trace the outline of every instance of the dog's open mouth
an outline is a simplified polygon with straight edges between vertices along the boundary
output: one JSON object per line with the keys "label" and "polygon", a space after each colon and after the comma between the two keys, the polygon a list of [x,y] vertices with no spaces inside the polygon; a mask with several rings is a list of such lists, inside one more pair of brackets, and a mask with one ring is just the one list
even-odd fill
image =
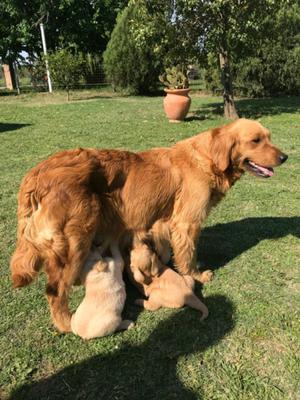
{"label": "dog's open mouth", "polygon": [[252,161],[248,160],[246,160],[246,163],[247,169],[255,175],[260,177],[267,178],[273,176],[274,172],[273,168],[271,167],[262,166],[257,164]]}

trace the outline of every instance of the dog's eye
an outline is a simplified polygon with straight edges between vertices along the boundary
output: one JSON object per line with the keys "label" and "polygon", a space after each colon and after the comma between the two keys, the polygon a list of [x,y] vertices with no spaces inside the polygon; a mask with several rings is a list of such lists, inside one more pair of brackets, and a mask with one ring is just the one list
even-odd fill
{"label": "dog's eye", "polygon": [[258,143],[262,140],[259,138],[260,137],[253,139],[252,142],[257,143]]}

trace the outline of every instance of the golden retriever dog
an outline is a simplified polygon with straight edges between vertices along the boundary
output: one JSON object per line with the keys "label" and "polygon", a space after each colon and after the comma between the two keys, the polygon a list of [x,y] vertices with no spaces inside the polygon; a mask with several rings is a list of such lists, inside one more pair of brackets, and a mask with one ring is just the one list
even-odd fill
{"label": "golden retriever dog", "polygon": [[93,242],[96,238],[117,240],[128,232],[133,233],[137,240],[141,239],[153,229],[153,238],[158,253],[168,253],[163,246],[169,241],[172,246],[175,266],[181,275],[190,275],[201,282],[202,273],[197,269],[196,254],[197,242],[202,225],[212,207],[218,203],[232,186],[246,171],[256,176],[268,178],[274,174],[273,168],[283,163],[288,157],[270,142],[270,132],[255,120],[239,119],[225,126],[209,130],[165,148],[152,149],[138,153],[120,150],[77,149],[55,154],[29,171],[22,181],[18,198],[18,235],[17,246],[11,261],[11,273],[14,288],[29,284],[37,275],[43,265],[47,278],[46,292],[54,324],[61,331],[66,332],[71,330],[68,302],[69,289],[79,276]]}
{"label": "golden retriever dog", "polygon": [[84,266],[81,276],[81,280],[85,287],[85,297],[71,318],[71,328],[74,333],[85,339],[89,339],[106,336],[116,331],[130,328],[134,325],[132,321],[128,320],[122,320],[121,315],[124,307],[126,296],[125,286],[122,275],[124,264],[122,257],[117,244],[112,244],[110,248],[113,259],[106,256],[103,260],[101,253],[97,248],[92,249]]}

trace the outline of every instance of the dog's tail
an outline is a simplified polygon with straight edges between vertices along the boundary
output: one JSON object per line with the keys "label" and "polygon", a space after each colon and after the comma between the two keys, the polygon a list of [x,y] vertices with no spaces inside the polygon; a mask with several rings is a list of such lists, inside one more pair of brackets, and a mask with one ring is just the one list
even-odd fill
{"label": "dog's tail", "polygon": [[199,298],[192,292],[186,296],[185,299],[185,304],[190,307],[195,309],[201,311],[202,315],[201,320],[203,320],[207,318],[209,313],[208,310],[208,309],[205,304],[201,302]]}
{"label": "dog's tail", "polygon": [[12,282],[14,288],[17,288],[25,286],[29,284],[34,280],[42,266],[42,260],[38,251],[31,242],[26,239],[26,233],[31,223],[31,216],[38,209],[38,204],[32,192],[24,193],[22,186],[19,194],[18,215],[18,237],[16,249],[11,259],[10,265]]}

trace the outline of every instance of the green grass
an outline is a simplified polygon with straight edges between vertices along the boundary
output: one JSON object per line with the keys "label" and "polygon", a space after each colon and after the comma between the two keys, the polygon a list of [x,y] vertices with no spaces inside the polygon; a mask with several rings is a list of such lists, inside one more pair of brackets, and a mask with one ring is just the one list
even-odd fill
{"label": "green grass", "polygon": [[[125,315],[136,320],[135,329],[105,338],[86,342],[73,335],[58,335],[51,324],[44,292],[45,279],[42,275],[33,285],[18,291],[10,289],[9,260],[15,245],[17,194],[20,182],[26,171],[54,152],[79,146],[118,148],[141,150],[156,146],[165,146],[225,122],[220,113],[220,98],[192,96],[191,114],[185,123],[171,125],[164,116],[161,97],[116,97],[107,91],[75,92],[70,103],[65,103],[65,94],[35,94],[0,97],[1,180],[0,185],[0,255],[1,278],[0,309],[0,398],[28,400],[39,399],[171,400],[175,399],[192,400],[259,400],[300,399],[299,359],[300,327],[299,323],[300,195],[300,97],[257,100],[241,100],[236,102],[241,116],[258,119],[272,131],[274,142],[289,154],[289,159],[268,181],[246,176],[231,190],[226,198],[211,214],[202,235],[199,247],[199,258],[202,263],[215,269],[215,280],[201,291],[210,310],[208,321],[200,322],[198,313],[190,309],[142,312],[132,303],[138,292],[129,286]],[[75,288],[72,294],[71,305],[75,308],[83,293],[82,288]]]}

